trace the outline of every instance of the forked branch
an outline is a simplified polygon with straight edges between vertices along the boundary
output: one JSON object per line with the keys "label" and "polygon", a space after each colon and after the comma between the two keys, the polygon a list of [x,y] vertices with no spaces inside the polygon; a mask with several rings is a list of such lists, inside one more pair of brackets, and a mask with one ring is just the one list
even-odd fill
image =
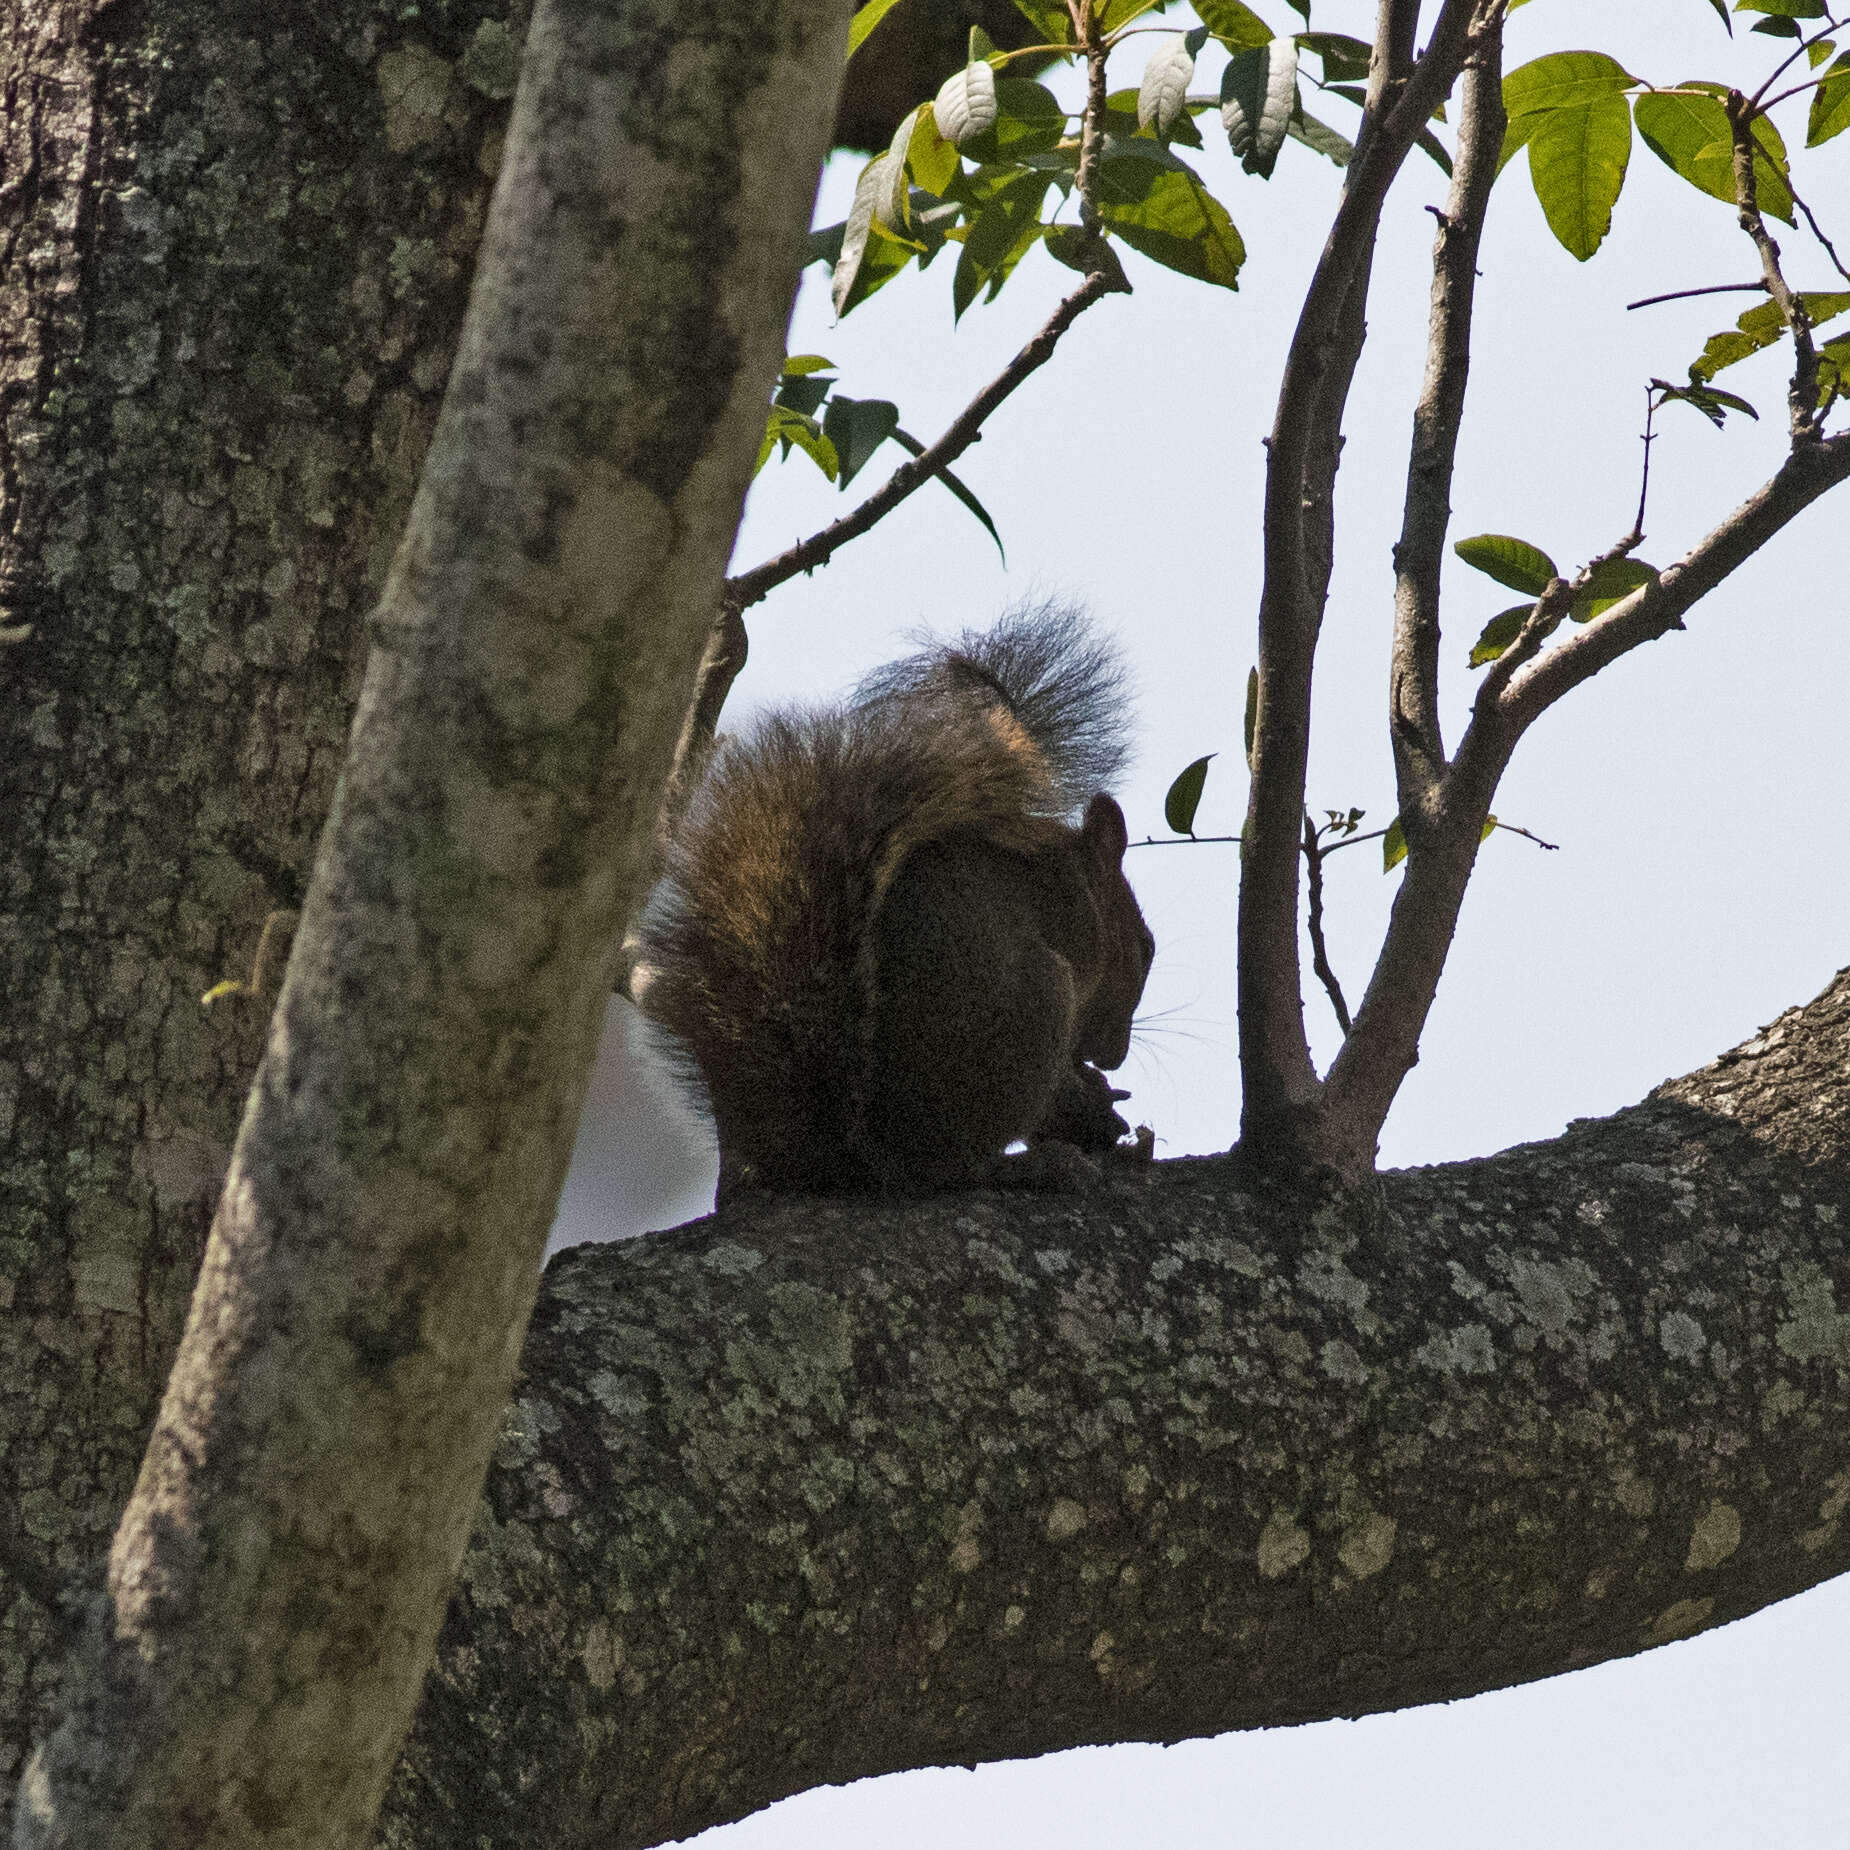
{"label": "forked branch", "polygon": [[1239,1011],[1243,1099],[1242,1148],[1258,1161],[1295,1158],[1320,1093],[1302,1022],[1298,928],[1298,849],[1307,770],[1312,672],[1332,565],[1332,509],[1344,407],[1365,334],[1366,295],[1383,202],[1417,136],[1453,86],[1475,29],[1500,30],[1502,0],[1445,0],[1425,53],[1410,57],[1419,10],[1413,0],[1381,0],[1364,117],[1342,198],[1288,352],[1270,444],[1264,511],[1265,574],[1259,614],[1259,689],[1239,907]]}

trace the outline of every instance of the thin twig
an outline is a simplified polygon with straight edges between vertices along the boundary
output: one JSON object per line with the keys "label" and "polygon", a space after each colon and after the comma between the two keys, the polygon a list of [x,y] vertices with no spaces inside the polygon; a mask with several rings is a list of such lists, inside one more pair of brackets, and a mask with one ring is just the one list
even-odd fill
{"label": "thin twig", "polygon": [[1109,292],[1129,292],[1121,274],[1100,269],[1089,273],[1079,287],[1063,300],[1043,327],[1027,342],[1003,371],[979,393],[941,436],[920,455],[899,466],[881,488],[851,512],[803,542],[724,584],[723,597],[741,611],[753,606],[777,586],[826,562],[842,545],[864,533],[912,493],[957,459],[980,435],[985,419],[1033,372],[1046,363],[1066,329],[1079,314]]}
{"label": "thin twig", "polygon": [[1307,868],[1308,928],[1313,954],[1313,968],[1325,990],[1344,1036],[1350,1033],[1351,1017],[1341,987],[1329,959],[1322,926],[1322,848],[1317,829],[1308,810],[1304,813],[1302,849]]}
{"label": "thin twig", "polygon": [[1655,387],[1647,383],[1646,390],[1647,411],[1645,429],[1642,435],[1643,454],[1640,495],[1637,512],[1632,531],[1632,545],[1641,543],[1644,533],[1648,493],[1651,447],[1654,440],[1654,415],[1658,400]]}
{"label": "thin twig", "polygon": [[1513,833],[1526,839],[1543,849],[1549,851],[1559,851],[1559,845],[1545,840],[1524,828],[1495,820],[1492,825],[1496,830]]}
{"label": "thin twig", "polygon": [[1813,235],[1826,252],[1833,266],[1846,281],[1850,281],[1850,270],[1846,268],[1830,238],[1824,233],[1810,207],[1793,186],[1788,175],[1787,179],[1788,189],[1796,206],[1805,218]]}
{"label": "thin twig", "polygon": [[1239,834],[1205,837],[1190,834],[1161,838],[1147,836],[1142,841],[1130,843],[1129,847],[1191,846],[1217,844],[1239,844],[1242,838]]}
{"label": "thin twig", "polygon": [[1775,66],[1752,97],[1747,99],[1749,108],[1756,114],[1763,114],[1772,105],[1765,100],[1767,91],[1800,57],[1808,55],[1812,45],[1823,40],[1831,32],[1839,29],[1844,22],[1835,18],[1827,18],[1816,32],[1809,38],[1802,37],[1791,53]]}
{"label": "thin twig", "polygon": [[1747,283],[1707,286],[1670,292],[1639,299],[1626,305],[1628,311],[1672,301],[1722,293],[1739,293],[1744,292],[1765,293],[1767,287],[1763,279]]}
{"label": "thin twig", "polygon": [[1385,838],[1390,831],[1387,827],[1376,830],[1345,835],[1340,839],[1325,846],[1322,851],[1325,857],[1348,847]]}

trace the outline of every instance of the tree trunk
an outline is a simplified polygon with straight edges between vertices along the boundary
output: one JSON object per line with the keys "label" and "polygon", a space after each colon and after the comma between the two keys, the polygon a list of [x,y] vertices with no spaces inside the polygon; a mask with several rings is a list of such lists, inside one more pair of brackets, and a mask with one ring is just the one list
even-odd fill
{"label": "tree trunk", "polygon": [[1222,1158],[1122,1171],[1100,1196],[961,1196],[905,1208],[795,1198],[744,1204],[670,1235],[561,1253],[550,1268],[470,1551],[386,1819],[391,1846],[639,1846],[685,1836],[811,1786],[923,1765],[994,1760],[1090,1743],[1176,1739],[1442,1701],[1619,1657],[1736,1618],[1850,1568],[1850,971],[1815,1003],[1636,1108],[1486,1161],[1389,1175],[1353,1199],[1245,1195]]}
{"label": "tree trunk", "polygon": [[[31,1770],[17,1828],[26,1843],[347,1843],[368,1829],[434,1637],[532,1295],[623,921],[643,886],[656,806],[720,588],[776,368],[842,57],[848,0],[769,0],[700,9],[671,0],[541,0],[470,316],[412,522],[379,605],[357,726],[181,1347],[56,1733]],[[76,1598],[70,1580],[115,1515],[199,1256],[197,1214],[221,1177],[229,1112],[199,1131],[188,1107],[229,1107],[251,1047],[197,1034],[213,993],[273,994],[276,957],[225,983],[296,909],[305,844],[255,841],[242,778],[288,797],[279,827],[317,823],[327,786],[304,793],[313,716],[251,761],[252,660],[285,677],[309,646],[292,602],[354,614],[374,587],[428,429],[399,404],[393,481],[361,479],[387,521],[303,581],[347,511],[322,490],[354,462],[316,440],[368,402],[382,358],[431,395],[448,373],[454,328],[415,299],[381,354],[318,341],[323,329],[434,277],[459,284],[474,249],[517,49],[504,21],[480,20],[454,45],[280,40],[264,19],[261,51],[181,8],[28,23],[14,86],[47,106],[26,123],[22,290],[44,285],[12,382],[8,641],[24,687],[8,766],[37,769],[12,810],[28,875],[6,939],[37,1010],[8,1051],[20,1265],[12,1302],[50,1358],[11,1469],[80,1495],[22,1507],[2,1561],[41,1625],[15,1675],[13,1775]],[[365,196],[361,179],[435,143],[440,156],[417,179],[444,242]],[[99,998],[154,992],[146,1046],[91,1013]],[[383,227],[377,274],[355,273],[340,246],[347,218]],[[320,720],[337,745],[351,698],[352,625]],[[61,1088],[53,1055],[89,1034],[97,1071]],[[198,371],[221,400],[161,400],[167,376]],[[121,640],[144,651],[124,685],[91,671]],[[250,899],[244,943],[211,941],[228,903]],[[170,953],[175,925],[220,964],[188,968]],[[174,428],[185,473],[163,472],[157,434]],[[188,727],[202,692],[228,732]],[[306,81],[264,88],[266,55]],[[331,226],[322,246],[292,232],[315,212]],[[120,712],[142,736],[115,750]],[[117,161],[120,192],[91,187]]]}
{"label": "tree trunk", "polygon": [[248,973],[266,915],[299,905],[348,734],[363,658],[363,626],[401,530],[453,353],[517,64],[519,23],[500,5],[463,4],[388,27],[374,6],[342,0],[291,15],[175,0],[132,6],[14,0],[5,21],[4,287],[0,289],[0,621],[32,632],[0,653],[0,828],[7,833],[0,917],[0,1179],[6,1392],[0,1396],[0,1771],[9,1792],[55,1692],[66,1619],[94,1585],[172,1360],[281,966],[271,959],[265,998],[199,1006],[209,986]]}

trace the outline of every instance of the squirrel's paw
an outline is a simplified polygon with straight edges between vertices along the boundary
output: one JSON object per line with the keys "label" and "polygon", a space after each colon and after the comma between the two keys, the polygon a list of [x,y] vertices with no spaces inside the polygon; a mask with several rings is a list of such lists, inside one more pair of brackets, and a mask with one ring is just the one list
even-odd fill
{"label": "squirrel's paw", "polygon": [[1109,1152],[1129,1132],[1130,1126],[1115,1108],[1117,1102],[1130,1096],[1127,1091],[1113,1087],[1101,1070],[1087,1062],[1077,1062],[1062,1078],[1048,1112],[1030,1142],[1051,1138],[1085,1151]]}

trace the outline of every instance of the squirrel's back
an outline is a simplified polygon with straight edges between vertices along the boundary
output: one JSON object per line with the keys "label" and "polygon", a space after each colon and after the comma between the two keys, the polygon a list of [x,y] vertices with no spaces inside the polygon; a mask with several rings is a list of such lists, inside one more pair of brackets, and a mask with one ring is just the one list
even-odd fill
{"label": "squirrel's back", "polygon": [[[1122,761],[1123,689],[1116,661],[1071,612],[1042,606],[883,670],[836,707],[773,712],[720,748],[670,843],[665,876],[642,926],[637,997],[713,1110],[727,1184],[827,1189],[939,1180],[970,1164],[965,1146],[989,1140],[989,1127],[970,1125],[960,1076],[920,1088],[898,1077],[891,1046],[958,1029],[965,987],[955,970],[930,977],[931,1002],[892,992],[887,976],[925,931],[937,966],[970,954],[1004,966],[971,978],[978,987],[1008,986],[1022,946],[1064,968],[1087,963],[1094,921],[1074,922],[1081,950],[1045,953],[1045,915],[1096,912],[1078,831],[1064,820],[1092,778]],[[905,880],[902,918],[883,916],[901,871],[925,845],[942,843],[962,882],[926,889],[920,862]],[[875,1096],[878,1088],[934,1092],[923,1121],[906,1100]],[[916,1122],[919,1151],[895,1150],[895,1125]],[[1037,975],[1028,980],[1029,1013],[1046,1012]],[[1048,1032],[1072,1040],[1071,1011]],[[915,1033],[909,1017],[927,1007],[934,1020]],[[969,884],[979,854],[992,872]],[[951,907],[950,930],[926,914]]]}

